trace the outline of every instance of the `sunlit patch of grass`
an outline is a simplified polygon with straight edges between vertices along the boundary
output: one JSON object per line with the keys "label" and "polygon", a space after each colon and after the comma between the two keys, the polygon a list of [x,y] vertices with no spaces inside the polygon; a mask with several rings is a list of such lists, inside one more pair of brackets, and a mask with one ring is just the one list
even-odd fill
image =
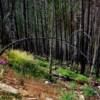
{"label": "sunlit patch of grass", "polygon": [[31,55],[31,54],[24,51],[16,50],[10,50],[8,53],[8,60],[9,64],[13,67],[12,68],[17,70],[18,71],[24,72],[23,73],[24,75],[25,71],[29,71],[32,70],[32,71],[36,69],[35,66],[34,62],[33,64],[34,58],[33,60],[33,55]]}
{"label": "sunlit patch of grass", "polygon": [[67,78],[69,78],[76,81],[87,82],[88,80],[89,79],[85,76],[80,74],[78,74],[68,69],[64,68],[59,68],[58,70],[57,68],[57,73],[59,73],[59,75],[64,76]]}
{"label": "sunlit patch of grass", "polygon": [[[34,60],[33,55],[24,51],[16,50],[10,50],[8,53],[8,61],[10,65],[16,68],[24,69],[29,68],[27,69],[31,68],[33,66],[34,68]],[[30,69],[30,70],[31,70],[32,69]]]}
{"label": "sunlit patch of grass", "polygon": [[44,66],[45,68],[48,64],[47,61],[41,60],[39,58],[39,60],[33,57],[33,55],[24,51],[16,50],[10,50],[8,53],[8,61],[12,68],[18,72],[16,73],[19,73],[25,76],[27,76],[32,77],[30,76],[41,78],[47,78],[48,77],[48,73],[45,71]]}
{"label": "sunlit patch of grass", "polygon": [[29,62],[34,60],[33,55],[28,52],[19,50],[11,50],[8,52],[8,56],[9,58],[19,60],[23,62],[24,61],[28,61]]}

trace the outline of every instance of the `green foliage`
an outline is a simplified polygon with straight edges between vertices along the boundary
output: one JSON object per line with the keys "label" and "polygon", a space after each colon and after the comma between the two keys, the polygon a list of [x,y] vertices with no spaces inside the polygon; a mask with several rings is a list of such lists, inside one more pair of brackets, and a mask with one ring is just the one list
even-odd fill
{"label": "green foliage", "polygon": [[88,78],[86,76],[79,74],[78,73],[75,79],[75,80],[79,81],[77,80],[84,82],[88,81]]}
{"label": "green foliage", "polygon": [[19,50],[11,50],[8,52],[8,56],[9,58],[17,60],[19,62],[25,62],[23,61],[28,62],[32,62],[34,60],[33,55],[27,52]]}
{"label": "green foliage", "polygon": [[48,61],[44,58],[39,56],[35,56],[35,58],[37,66],[46,67],[48,66]]}
{"label": "green foliage", "polygon": [[40,78],[48,78],[48,73],[41,69],[43,68],[40,67],[46,67],[47,66],[47,62],[41,61],[43,60],[38,60],[37,58],[37,60],[33,58],[33,54],[32,56],[31,54],[24,51],[14,50],[10,50],[8,53],[8,57],[9,63],[12,67],[12,68],[18,72],[19,73],[25,76],[32,76]]}
{"label": "green foliage", "polygon": [[28,71],[31,70],[32,70],[32,71],[36,69],[35,66],[35,64],[33,62],[34,60],[32,55],[24,51],[14,50],[10,50],[8,53],[8,59],[9,63],[13,68],[23,72],[23,73],[28,70]]}
{"label": "green foliage", "polygon": [[84,82],[88,81],[88,78],[86,76],[79,74],[76,73],[68,69],[60,68],[56,71],[62,76],[64,76],[74,80]]}
{"label": "green foliage", "polygon": [[95,89],[89,86],[85,86],[82,90],[84,95],[87,96],[92,96],[96,95],[96,93]]}
{"label": "green foliage", "polygon": [[39,66],[46,67],[48,66],[48,62],[47,61],[37,60],[37,63],[35,63]]}
{"label": "green foliage", "polygon": [[68,84],[72,90],[79,88],[78,87],[76,82],[73,81]]}
{"label": "green foliage", "polygon": [[75,93],[71,92],[67,92],[63,91],[61,94],[60,100],[78,100],[77,97],[77,95]]}

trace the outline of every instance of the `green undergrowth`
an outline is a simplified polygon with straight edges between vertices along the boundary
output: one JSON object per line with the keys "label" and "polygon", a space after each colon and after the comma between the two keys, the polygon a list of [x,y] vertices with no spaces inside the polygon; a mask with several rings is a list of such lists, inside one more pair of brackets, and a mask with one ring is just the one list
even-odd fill
{"label": "green undergrowth", "polygon": [[48,73],[42,69],[42,67],[46,67],[47,66],[47,62],[45,62],[41,60],[34,58],[33,55],[24,51],[16,50],[10,50],[8,53],[8,61],[10,66],[19,73],[24,75],[25,76],[31,76],[41,78],[48,78]]}
{"label": "green undergrowth", "polygon": [[96,95],[96,89],[92,88],[94,87],[88,86],[84,86],[82,89],[84,96],[89,97]]}
{"label": "green undergrowth", "polygon": [[64,77],[69,78],[76,81],[87,82],[88,80],[89,79],[85,76],[74,72],[66,68],[67,69],[63,68],[59,68],[58,70],[57,68],[57,73],[62,76],[66,76]]}
{"label": "green undergrowth", "polygon": [[[74,83],[71,82],[69,85],[71,86],[71,90],[66,91],[66,90],[61,90],[61,95],[59,100],[81,100],[81,99],[79,99],[79,97],[80,95],[83,95],[85,98],[87,98],[86,100],[90,100],[89,98],[91,97],[96,96],[96,90],[93,87],[90,86],[84,86],[81,90],[81,91],[77,91],[76,93],[74,89],[76,88],[77,85]],[[77,90],[78,90],[79,87],[77,87]],[[80,93],[82,93],[80,94]],[[83,100],[83,99],[82,99]]]}
{"label": "green undergrowth", "polygon": [[[33,55],[27,52],[18,50],[11,50],[9,51],[8,52],[8,61],[10,66],[15,70],[18,75],[19,73],[19,76],[22,76],[21,79],[24,75],[24,78],[29,77],[33,77],[43,79],[49,79],[49,76],[48,71],[49,73],[48,64],[48,60],[42,57],[37,56],[33,56]],[[72,90],[67,92],[66,91],[62,91],[61,95],[61,99],[59,100],[78,100],[75,91],[79,88],[79,84],[77,84],[77,80],[79,82],[84,82],[82,83],[88,82],[88,78],[85,76],[74,72],[67,68],[63,68],[59,66],[55,66],[57,67],[56,70],[53,70],[59,75],[64,76],[64,77],[72,80],[73,81],[69,81],[69,84],[67,83],[69,87]],[[81,90],[86,97],[95,95],[95,91],[92,87],[88,86],[83,86],[82,90]],[[0,98],[4,98],[6,97],[2,97]],[[56,67],[54,66],[53,66],[54,68]],[[4,100],[6,100],[5,98]]]}
{"label": "green undergrowth", "polygon": [[67,91],[67,92],[63,90],[61,93],[61,96],[59,100],[78,100],[78,98],[77,94],[73,91]]}
{"label": "green undergrowth", "polygon": [[[22,74],[26,76],[29,76],[27,75],[41,78],[47,78],[49,77],[48,70],[48,63],[47,59],[43,58],[44,57],[34,56],[33,58],[33,55],[27,52],[19,50],[12,50],[8,51],[8,59],[9,65],[11,65],[13,69]],[[56,68],[59,68],[56,70],[55,71],[62,76],[66,76],[64,77],[69,78],[76,81],[87,82],[88,80],[89,79],[85,76],[74,72],[69,69],[61,68],[60,66]]]}
{"label": "green undergrowth", "polygon": [[36,64],[39,66],[44,67],[48,67],[48,61],[44,59],[41,58],[40,60],[38,56],[38,59],[36,56]]}

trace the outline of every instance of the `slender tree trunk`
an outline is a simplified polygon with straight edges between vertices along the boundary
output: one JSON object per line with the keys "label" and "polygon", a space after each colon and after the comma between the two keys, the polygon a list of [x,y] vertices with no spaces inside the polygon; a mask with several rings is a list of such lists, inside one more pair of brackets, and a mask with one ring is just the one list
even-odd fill
{"label": "slender tree trunk", "polygon": [[0,0],[0,7],[1,19],[1,34],[0,35],[1,43],[4,47],[4,41],[3,37],[4,33],[4,22],[3,24],[4,16],[2,4],[2,0]]}
{"label": "slender tree trunk", "polygon": [[[84,39],[84,17],[85,7],[84,9],[85,3],[84,5],[85,1],[83,0],[82,0],[81,5],[82,6],[81,11],[81,27],[82,31],[81,36],[81,44],[80,42],[81,47],[81,51],[84,53],[85,53],[85,49],[84,46],[85,46],[84,42],[85,44]],[[85,59],[83,55],[80,56],[81,70],[81,74],[84,74],[85,70],[85,62],[86,64]]]}
{"label": "slender tree trunk", "polygon": [[[53,0],[48,0],[48,31],[50,35],[51,38],[53,36]],[[49,42],[50,49],[49,54],[50,52],[49,61],[49,68],[50,80],[52,80],[52,47],[53,43],[52,39],[50,39]]]}

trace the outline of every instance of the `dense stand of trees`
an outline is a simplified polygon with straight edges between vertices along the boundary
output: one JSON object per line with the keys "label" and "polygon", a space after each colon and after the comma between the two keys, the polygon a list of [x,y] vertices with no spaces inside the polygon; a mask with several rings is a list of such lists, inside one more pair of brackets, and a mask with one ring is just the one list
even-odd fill
{"label": "dense stand of trees", "polygon": [[[49,58],[50,62],[52,62],[52,58],[59,59],[61,64],[65,62],[71,62],[74,68],[79,62],[81,66],[80,72],[83,74],[88,70],[91,74],[95,68],[95,73],[97,77],[99,77],[100,69],[100,5],[100,1],[98,0],[0,0],[0,46],[1,48],[10,43],[23,38],[33,37],[35,39],[30,39],[27,41],[20,42],[20,43],[13,46],[11,47],[16,48],[21,48],[42,56],[51,57]],[[41,37],[46,37],[44,38],[39,38]],[[88,68],[87,67],[88,64]]]}

